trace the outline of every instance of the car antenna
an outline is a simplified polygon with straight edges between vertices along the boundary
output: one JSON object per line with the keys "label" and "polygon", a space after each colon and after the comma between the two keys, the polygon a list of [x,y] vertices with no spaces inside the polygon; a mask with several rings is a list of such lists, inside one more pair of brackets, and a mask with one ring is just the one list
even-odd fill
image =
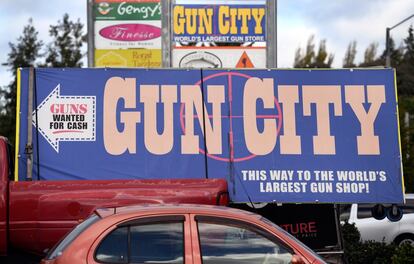
{"label": "car antenna", "polygon": [[[241,180],[239,176],[235,171],[234,166],[233,147],[232,136],[232,132],[231,130],[228,134],[229,146],[229,153],[230,157],[229,159],[230,163],[229,168],[230,180],[232,184],[232,190],[234,195],[235,193],[235,179],[236,177],[237,178],[241,185],[243,190],[245,193],[248,199],[250,204],[254,211],[254,212],[258,213],[258,212],[244,184]],[[230,115],[231,114],[229,110],[229,117]]]}
{"label": "car antenna", "polygon": [[[246,188],[245,187],[244,183],[242,182],[239,176],[235,177],[238,179],[245,193],[246,194],[250,204],[254,211],[254,212],[258,213],[258,211],[253,202],[252,201],[252,200]],[[236,174],[237,176],[237,173]]]}

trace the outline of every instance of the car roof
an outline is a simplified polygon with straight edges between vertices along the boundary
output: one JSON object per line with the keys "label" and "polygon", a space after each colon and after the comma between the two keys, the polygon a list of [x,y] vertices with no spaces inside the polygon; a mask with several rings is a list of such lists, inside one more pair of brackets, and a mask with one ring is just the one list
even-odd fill
{"label": "car roof", "polygon": [[406,199],[414,199],[414,193],[406,193],[405,196]]}
{"label": "car roof", "polygon": [[199,214],[203,213],[212,214],[227,214],[259,218],[261,218],[261,216],[251,212],[233,208],[221,206],[190,204],[145,204],[141,205],[133,205],[118,207],[100,208],[95,211],[97,214],[103,218],[116,214],[125,214],[129,213],[148,214],[154,214],[166,212],[174,212],[178,214],[183,214],[194,213]]}

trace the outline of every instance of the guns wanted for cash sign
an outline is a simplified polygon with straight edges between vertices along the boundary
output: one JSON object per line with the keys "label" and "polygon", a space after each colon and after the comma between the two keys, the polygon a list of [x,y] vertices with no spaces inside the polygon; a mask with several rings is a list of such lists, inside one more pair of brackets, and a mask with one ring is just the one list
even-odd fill
{"label": "guns wanted for cash sign", "polygon": [[[320,70],[200,70],[90,69],[36,69],[33,123],[34,161],[40,160],[39,169],[35,163],[33,177],[48,180],[89,179],[208,178],[227,178],[231,199],[237,202],[255,201],[260,202],[344,202],[399,203],[403,201],[401,162],[401,155],[399,143],[394,71],[390,69]],[[19,71],[20,81],[20,105],[18,149],[18,171],[20,180],[25,177],[27,156],[24,149],[27,142],[28,68]]]}

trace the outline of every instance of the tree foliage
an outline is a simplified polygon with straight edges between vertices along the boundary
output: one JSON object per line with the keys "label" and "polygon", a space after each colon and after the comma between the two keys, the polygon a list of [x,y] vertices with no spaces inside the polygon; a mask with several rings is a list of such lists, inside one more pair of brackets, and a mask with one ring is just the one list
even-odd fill
{"label": "tree foliage", "polygon": [[313,35],[309,37],[306,48],[304,54],[300,47],[296,51],[295,55],[294,68],[330,68],[332,64],[334,58],[334,54],[328,54],[326,46],[326,40],[321,40],[319,44],[318,52],[316,54],[315,50],[314,37]]}
{"label": "tree foliage", "polygon": [[47,49],[46,66],[51,67],[82,67],[82,62],[81,60],[83,56],[81,48],[87,37],[83,33],[83,25],[79,19],[75,22],[71,21],[68,14],[64,14],[63,19],[58,21],[58,25],[51,25],[50,28],[49,33],[53,40],[48,46]]}
{"label": "tree foliage", "polygon": [[[32,19],[29,19],[28,23],[24,28],[21,36],[17,39],[16,43],[9,43],[10,50],[7,61],[3,65],[7,66],[13,77],[12,81],[8,86],[0,88],[0,135],[6,136],[13,144],[15,136],[16,110],[17,68],[22,67],[34,67],[38,66],[49,67],[81,67],[83,54],[81,49],[87,37],[83,33],[83,24],[78,20],[74,22],[70,20],[66,13],[61,21],[60,19],[56,25],[51,25],[49,33],[53,40],[47,45],[46,50],[42,50],[44,46],[43,41],[38,39],[38,32],[34,27]],[[41,63],[41,58],[45,58],[45,61]]]}
{"label": "tree foliage", "polygon": [[343,67],[345,68],[349,68],[356,67],[355,60],[355,59],[357,52],[356,48],[357,44],[357,42],[355,41],[353,41],[349,43],[346,51],[345,56],[343,60]]}
{"label": "tree foliage", "polygon": [[[406,192],[414,193],[414,40],[413,27],[411,26],[408,31],[408,35],[404,40],[404,53],[400,55],[391,56],[391,64],[397,66],[397,83],[399,98],[400,131],[402,151],[403,166],[405,187],[406,187]],[[395,57],[401,61],[392,62]]]}
{"label": "tree foliage", "polygon": [[369,44],[364,53],[364,61],[358,65],[360,66],[358,67],[363,67],[380,66],[379,62],[377,57],[378,43],[374,42],[370,44]]}
{"label": "tree foliage", "polygon": [[[401,61],[399,62],[398,69],[399,76],[398,80],[399,80],[398,86],[400,95],[409,96],[414,96],[414,31],[412,25],[409,29],[407,38],[404,40],[405,48],[405,52],[401,57]],[[393,60],[393,57],[390,59]]]}
{"label": "tree foliage", "polygon": [[347,222],[341,226],[341,230],[343,237],[345,258],[347,263],[351,264],[380,263],[388,264],[389,263],[393,264],[414,263],[414,246],[406,244],[398,246],[393,243],[387,244],[383,242],[367,241],[361,241],[359,232],[355,225],[347,223]]}
{"label": "tree foliage", "polygon": [[399,96],[399,113],[400,133],[402,153],[403,170],[404,174],[406,191],[410,193],[414,192],[414,134],[414,97],[410,96]]}
{"label": "tree foliage", "polygon": [[15,134],[16,112],[16,102],[17,80],[17,69],[20,67],[31,67],[36,66],[37,59],[41,56],[41,49],[43,45],[42,41],[38,39],[38,32],[34,27],[32,19],[29,19],[28,23],[24,28],[21,36],[18,38],[16,43],[9,43],[10,51],[8,54],[7,62],[3,63],[13,75],[13,79],[9,85],[5,87],[2,87],[0,92],[3,99],[3,108],[0,112],[0,135],[3,135],[9,138],[10,142],[14,143]]}

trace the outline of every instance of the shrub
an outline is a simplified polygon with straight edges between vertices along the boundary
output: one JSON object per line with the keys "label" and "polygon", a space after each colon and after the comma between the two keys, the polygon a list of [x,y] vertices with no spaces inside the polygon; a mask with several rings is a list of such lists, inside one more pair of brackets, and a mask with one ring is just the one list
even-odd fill
{"label": "shrub", "polygon": [[348,264],[367,264],[365,263],[381,264],[382,263],[387,264],[391,263],[391,259],[396,251],[396,247],[393,243],[388,245],[383,242],[376,242],[372,241],[360,242],[360,234],[354,224],[345,223],[341,229],[343,236],[344,240],[344,244],[345,258]]}
{"label": "shrub", "polygon": [[414,263],[414,248],[412,245],[406,244],[404,244],[396,248],[395,252],[391,259],[393,264],[401,264]]}

